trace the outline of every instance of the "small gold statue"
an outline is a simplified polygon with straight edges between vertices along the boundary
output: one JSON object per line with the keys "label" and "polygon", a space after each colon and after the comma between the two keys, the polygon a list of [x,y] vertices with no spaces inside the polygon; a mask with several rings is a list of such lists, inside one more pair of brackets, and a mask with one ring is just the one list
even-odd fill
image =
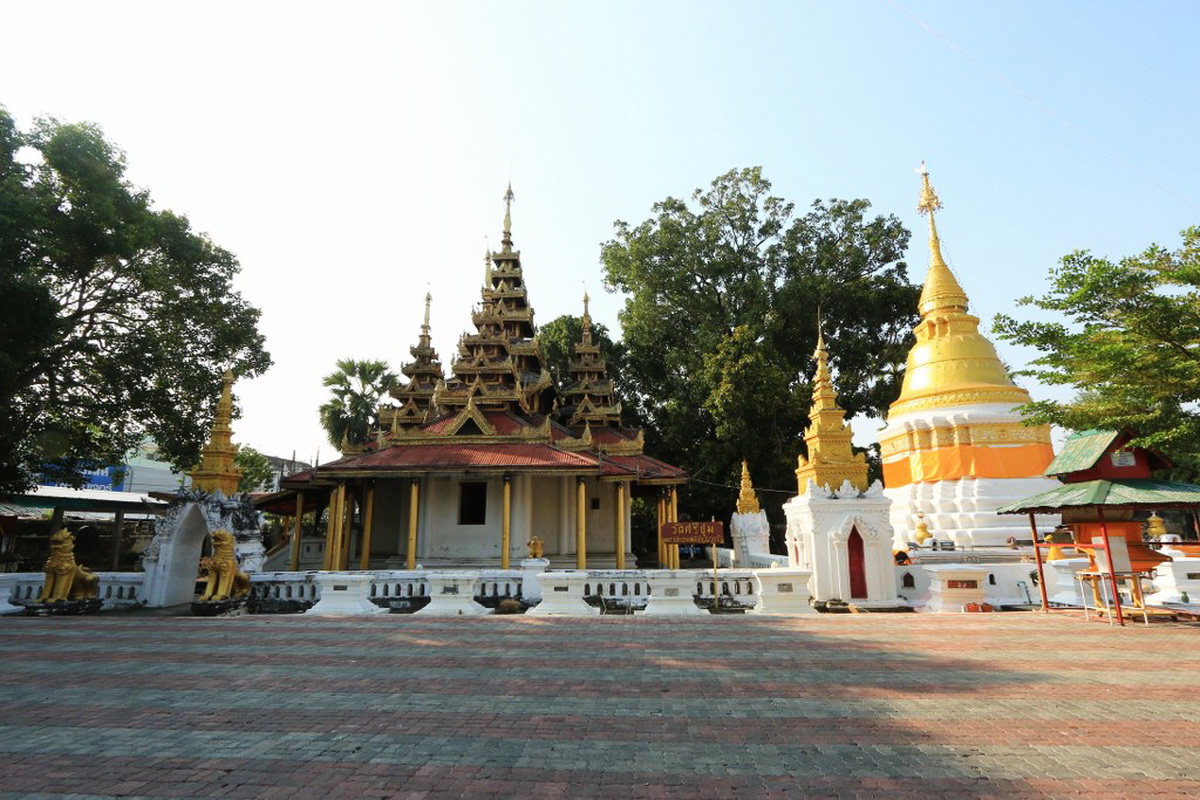
{"label": "small gold statue", "polygon": [[534,535],[528,540],[527,544],[529,556],[527,557],[538,559],[543,558],[544,544],[540,537]]}
{"label": "small gold statue", "polygon": [[1055,544],[1054,534],[1048,532],[1044,537],[1045,542],[1051,544],[1048,550],[1047,557],[1047,561],[1052,561],[1065,559],[1070,557],[1065,554],[1064,549],[1061,545]]}
{"label": "small gold statue", "polygon": [[38,603],[55,603],[71,600],[81,600],[98,597],[99,591],[99,578],[89,570],[76,563],[74,555],[74,538],[67,528],[62,528],[50,537],[50,554],[45,564],[45,582],[38,599]]}
{"label": "small gold statue", "polygon": [[924,545],[925,542],[932,538],[932,536],[925,521],[925,516],[923,512],[917,512],[917,523],[915,527],[915,532],[914,541],[919,545]]}
{"label": "small gold statue", "polygon": [[198,602],[217,602],[233,598],[243,597],[249,593],[250,580],[246,574],[238,569],[235,556],[235,540],[233,534],[224,528],[212,533],[213,556],[200,559],[200,569],[205,575],[207,582],[205,592],[199,597]]}
{"label": "small gold statue", "polygon": [[1162,541],[1161,537],[1168,534],[1163,520],[1156,512],[1152,512],[1151,516],[1147,519],[1147,534],[1153,540]]}

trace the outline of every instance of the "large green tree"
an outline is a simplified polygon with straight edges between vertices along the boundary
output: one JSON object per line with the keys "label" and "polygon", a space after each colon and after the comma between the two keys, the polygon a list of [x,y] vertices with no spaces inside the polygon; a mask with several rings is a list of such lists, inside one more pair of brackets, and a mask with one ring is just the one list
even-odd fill
{"label": "large green tree", "polygon": [[94,126],[40,119],[25,133],[0,106],[0,293],[6,301],[0,331],[0,490],[18,491],[36,482],[38,475],[51,470],[59,481],[80,483],[82,469],[117,462],[146,435],[153,437],[165,457],[179,470],[194,466],[212,418],[225,368],[247,377],[263,372],[271,363],[257,328],[259,313],[230,288],[239,265],[233,255],[191,230],[187,218],[154,207],[148,193],[125,180],[125,155]]}
{"label": "large green tree", "polygon": [[398,377],[384,360],[369,360],[341,359],[337,361],[337,370],[323,378],[323,385],[331,389],[331,398],[319,408],[320,421],[331,444],[340,450],[347,444],[355,448],[370,441],[371,431],[379,427],[378,414],[380,402],[398,382]]}
{"label": "large green tree", "polygon": [[274,486],[274,470],[268,457],[251,447],[239,445],[234,457],[234,464],[241,471],[237,491],[241,493],[248,493],[273,490]]}
{"label": "large green tree", "polygon": [[994,327],[1000,338],[1036,348],[1041,354],[1024,373],[1046,384],[1072,387],[1076,393],[1070,401],[1042,400],[1027,406],[1035,422],[1054,423],[1075,430],[1130,427],[1140,434],[1139,444],[1158,447],[1183,464],[1195,465],[1200,448],[1200,226],[1182,231],[1182,245],[1173,251],[1154,244],[1143,253],[1114,262],[1082,251],[1069,254],[1050,273],[1050,290],[1040,297],[1024,297],[1017,303],[1054,313],[1055,321],[1020,321],[1008,315],[997,315]]}
{"label": "large green tree", "polygon": [[774,196],[759,167],[731,171],[715,179],[708,190],[695,190],[690,202],[670,197],[654,205],[652,218],[634,226],[618,220],[615,238],[602,246],[606,287],[628,294],[621,316],[626,351],[623,378],[627,401],[634,403],[650,429],[649,445],[656,454],[687,468],[695,478],[685,496],[685,507],[694,515],[725,517],[731,510],[737,490],[715,491],[708,484],[736,485],[742,457],[748,459],[756,485],[781,491],[762,495],[770,511],[795,490],[794,472],[810,403],[818,314],[831,352],[841,403],[850,415],[881,415],[898,393],[901,369],[910,345],[920,287],[910,283],[902,259],[910,234],[894,216],[869,217],[867,200],[814,202],[807,214],[795,215],[793,204]]}

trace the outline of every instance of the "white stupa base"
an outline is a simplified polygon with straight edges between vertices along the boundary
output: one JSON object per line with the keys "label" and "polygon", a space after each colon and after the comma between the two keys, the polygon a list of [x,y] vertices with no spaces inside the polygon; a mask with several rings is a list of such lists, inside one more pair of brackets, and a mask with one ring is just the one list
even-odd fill
{"label": "white stupa base", "polygon": [[1172,561],[1159,564],[1155,568],[1154,593],[1146,596],[1146,601],[1151,604],[1179,603],[1200,604],[1200,558],[1182,557],[1174,557]]}
{"label": "white stupa base", "polygon": [[968,604],[982,605],[985,601],[988,570],[977,567],[954,564],[945,565],[929,565],[925,568],[930,580],[929,593],[926,604],[917,611],[936,613],[956,613],[963,612]]}
{"label": "white stupa base", "polygon": [[1077,558],[1059,559],[1042,563],[1046,581],[1047,598],[1049,603],[1070,606],[1081,606],[1083,602],[1080,592],[1080,586],[1075,577],[1076,573],[1087,568],[1090,562],[1089,558]]}

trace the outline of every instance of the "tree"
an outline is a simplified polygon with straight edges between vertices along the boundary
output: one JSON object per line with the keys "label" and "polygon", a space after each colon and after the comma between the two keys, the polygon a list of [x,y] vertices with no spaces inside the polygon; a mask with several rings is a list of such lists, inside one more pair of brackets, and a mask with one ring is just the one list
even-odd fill
{"label": "tree", "polygon": [[0,291],[6,302],[0,326],[0,411],[6,422],[0,437],[0,490],[21,491],[36,482],[38,474],[53,469],[60,480],[80,484],[83,470],[117,462],[146,435],[153,436],[165,458],[181,471],[195,465],[214,412],[224,371],[228,368],[245,377],[261,373],[272,363],[257,329],[259,312],[232,290],[231,282],[239,267],[233,255],[191,230],[187,218],[154,207],[147,191],[132,187],[124,177],[125,157],[94,125],[38,120],[30,132],[20,132],[8,112],[0,106]]}
{"label": "tree", "polygon": [[353,447],[361,446],[369,441],[371,431],[379,427],[378,412],[380,400],[398,383],[398,376],[392,372],[385,361],[344,359],[337,361],[337,371],[324,377],[323,385],[332,389],[332,398],[319,407],[320,420],[331,444],[340,450],[347,444]]}
{"label": "tree", "polygon": [[655,454],[689,469],[696,480],[684,499],[693,516],[727,515],[737,491],[715,492],[700,481],[736,486],[742,457],[748,460],[757,486],[779,488],[781,493],[764,497],[769,511],[777,514],[780,502],[795,491],[794,471],[809,407],[819,311],[835,370],[841,404],[849,414],[881,415],[898,394],[901,368],[911,343],[920,288],[909,283],[902,257],[910,235],[894,216],[867,218],[867,200],[815,202],[805,216],[793,217],[794,205],[772,195],[760,168],[730,171],[714,180],[709,191],[695,190],[691,204],[672,197],[654,205],[654,216],[635,227],[618,220],[615,238],[601,246],[607,288],[628,293],[620,318],[627,352],[623,376],[627,400],[635,405],[650,429],[649,443]]}
{"label": "tree", "polygon": [[234,459],[234,464],[241,472],[237,491],[241,493],[264,491],[271,491],[274,487],[274,470],[268,458],[258,451],[247,446],[238,446]]}
{"label": "tree", "polygon": [[1200,449],[1200,294],[1200,226],[1182,231],[1182,246],[1173,252],[1154,244],[1141,254],[1113,262],[1080,250],[1065,257],[1050,273],[1051,290],[1041,297],[1023,297],[1017,303],[1056,313],[1064,322],[1019,321],[1003,313],[995,318],[995,330],[1002,339],[1036,348],[1041,354],[1024,373],[1046,384],[1074,387],[1077,395],[1070,401],[1042,400],[1025,406],[1033,422],[1057,424],[1073,430],[1131,428],[1139,434],[1138,444],[1157,447],[1180,462],[1195,465]]}

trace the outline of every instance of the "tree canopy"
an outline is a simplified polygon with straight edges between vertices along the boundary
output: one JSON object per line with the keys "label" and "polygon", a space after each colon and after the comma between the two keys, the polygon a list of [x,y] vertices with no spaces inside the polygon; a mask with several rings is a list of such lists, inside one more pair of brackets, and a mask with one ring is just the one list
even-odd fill
{"label": "tree canopy", "polygon": [[0,319],[0,414],[6,421],[0,436],[0,490],[19,491],[36,482],[38,474],[49,467],[68,482],[82,483],[82,470],[118,462],[145,435],[153,436],[165,458],[180,470],[194,467],[214,413],[224,370],[230,368],[243,377],[261,373],[272,363],[257,328],[259,312],[230,287],[239,266],[234,256],[191,228],[186,217],[154,208],[148,193],[125,180],[125,155],[94,126],[40,119],[25,133],[0,106],[0,289],[6,308]]}
{"label": "tree canopy", "polygon": [[341,359],[337,361],[337,370],[323,378],[323,385],[331,388],[331,399],[319,407],[320,421],[331,444],[340,451],[346,444],[354,448],[370,441],[371,431],[379,427],[378,413],[380,402],[398,382],[398,377],[384,360],[370,360]]}
{"label": "tree canopy", "polygon": [[1004,314],[996,316],[995,329],[1000,338],[1036,348],[1041,354],[1024,373],[1046,384],[1073,387],[1077,392],[1071,401],[1038,400],[1027,407],[1036,422],[1057,424],[1073,430],[1131,428],[1139,434],[1138,444],[1157,447],[1177,460],[1194,464],[1200,451],[1200,226],[1182,231],[1182,246],[1172,251],[1154,244],[1141,254],[1114,262],[1081,250],[1064,257],[1050,273],[1050,290],[1045,295],[1020,298],[1019,304],[1055,313],[1057,321],[1021,321]]}
{"label": "tree canopy", "polygon": [[[794,492],[794,472],[810,405],[819,312],[832,359],[840,400],[848,415],[881,415],[898,393],[903,365],[910,345],[920,287],[909,282],[903,256],[910,234],[894,216],[869,217],[867,200],[815,201],[805,215],[795,216],[793,204],[770,194],[771,186],[758,167],[731,171],[715,179],[708,190],[695,190],[690,202],[671,197],[653,205],[653,217],[639,224],[615,222],[615,237],[601,247],[607,288],[628,294],[620,317],[626,354],[623,373],[624,397],[648,424],[648,446],[659,456],[687,468],[697,480],[689,487],[686,505],[694,514],[723,516],[729,512],[737,491],[715,492],[701,482],[736,485],[742,457],[748,459],[756,485]],[[787,493],[762,498],[775,512]]]}
{"label": "tree canopy", "polygon": [[234,464],[241,472],[237,489],[238,493],[249,493],[263,491],[271,491],[274,487],[274,470],[268,457],[251,447],[239,445],[234,457]]}

